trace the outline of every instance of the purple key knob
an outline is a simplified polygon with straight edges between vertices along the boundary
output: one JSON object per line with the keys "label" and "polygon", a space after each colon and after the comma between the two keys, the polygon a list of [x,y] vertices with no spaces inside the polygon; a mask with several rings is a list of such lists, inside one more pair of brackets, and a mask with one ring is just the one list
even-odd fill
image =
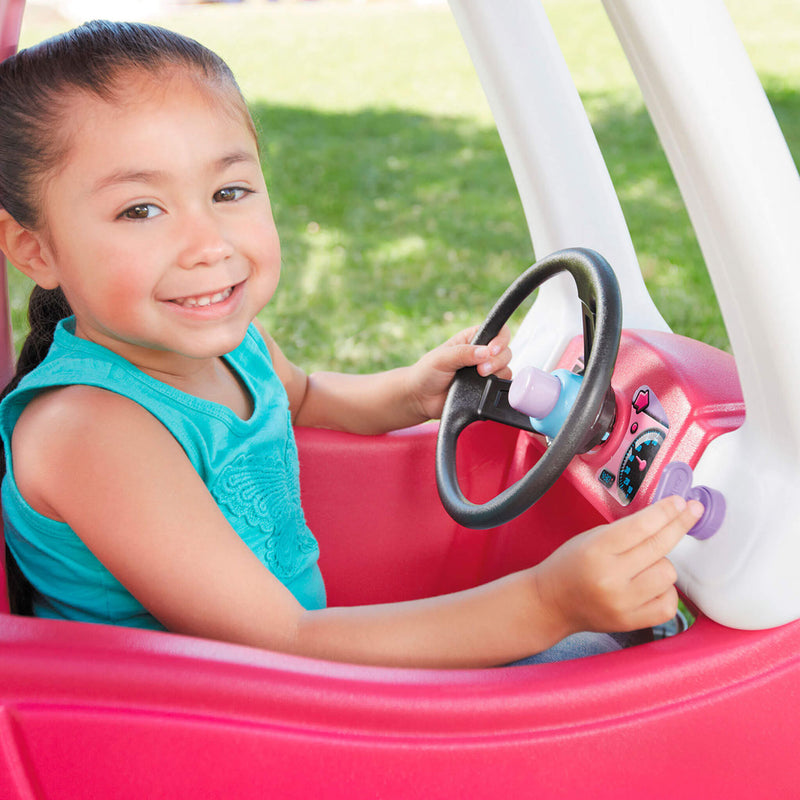
{"label": "purple key knob", "polygon": [[703,540],[711,537],[719,530],[725,517],[726,505],[724,496],[720,491],[704,486],[692,487],[693,472],[690,466],[683,462],[676,461],[665,466],[662,473],[651,502],[654,503],[665,497],[676,495],[680,496],[687,500],[698,500],[704,506],[704,513],[688,534],[699,540]]}

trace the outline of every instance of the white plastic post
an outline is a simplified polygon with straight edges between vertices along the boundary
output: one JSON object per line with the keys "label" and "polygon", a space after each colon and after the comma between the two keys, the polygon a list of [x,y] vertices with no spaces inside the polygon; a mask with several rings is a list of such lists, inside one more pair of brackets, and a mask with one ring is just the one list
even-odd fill
{"label": "white plastic post", "polygon": [[[586,114],[540,0],[450,0],[452,11],[466,43],[495,118],[519,192],[534,246],[540,257],[567,247],[583,246],[597,250],[610,262],[621,284],[625,327],[664,330],[668,328],[646,290],[620,205]],[[515,366],[553,367],[571,338],[582,331],[577,296],[569,276],[561,276],[545,284],[513,343]]]}
{"label": "white plastic post", "polygon": [[796,354],[800,341],[800,178],[768,102],[722,0],[605,0],[606,9],[633,69],[680,188],[709,269],[733,349],[746,403],[745,426],[714,441],[703,455],[695,472],[696,481],[722,490],[729,507],[721,532],[703,542],[686,539],[673,554],[681,585],[708,615],[729,626],[744,628],[769,627],[800,618],[800,516],[795,503],[800,482],[800,363]]}

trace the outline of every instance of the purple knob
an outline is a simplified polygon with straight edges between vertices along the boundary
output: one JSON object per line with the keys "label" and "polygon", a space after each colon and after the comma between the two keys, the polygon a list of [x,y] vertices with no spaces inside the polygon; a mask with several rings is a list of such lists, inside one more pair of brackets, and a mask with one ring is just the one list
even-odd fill
{"label": "purple knob", "polygon": [[712,536],[719,530],[725,517],[726,507],[724,496],[720,491],[706,486],[698,486],[691,489],[687,498],[698,500],[704,507],[704,514],[688,533],[698,540],[703,540]]}
{"label": "purple knob", "polygon": [[535,419],[543,419],[551,413],[558,402],[562,389],[561,381],[554,375],[534,367],[530,366],[524,368],[513,378],[509,391],[508,399],[511,407],[524,414]]}
{"label": "purple knob", "polygon": [[699,540],[707,539],[715,534],[721,526],[725,516],[726,506],[724,495],[718,490],[705,486],[692,486],[693,472],[687,463],[675,461],[665,466],[651,502],[655,502],[667,496],[678,495],[687,500],[698,500],[704,506],[704,513],[688,534]]}

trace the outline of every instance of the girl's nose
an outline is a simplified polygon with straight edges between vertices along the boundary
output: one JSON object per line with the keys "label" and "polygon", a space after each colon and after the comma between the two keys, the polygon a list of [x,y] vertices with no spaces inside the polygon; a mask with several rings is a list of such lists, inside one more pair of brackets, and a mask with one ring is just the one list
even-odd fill
{"label": "girl's nose", "polygon": [[233,255],[234,249],[223,225],[219,219],[211,211],[206,213],[195,213],[185,221],[184,228],[182,232],[183,244],[179,258],[179,265],[186,269],[191,269],[204,266],[213,266]]}

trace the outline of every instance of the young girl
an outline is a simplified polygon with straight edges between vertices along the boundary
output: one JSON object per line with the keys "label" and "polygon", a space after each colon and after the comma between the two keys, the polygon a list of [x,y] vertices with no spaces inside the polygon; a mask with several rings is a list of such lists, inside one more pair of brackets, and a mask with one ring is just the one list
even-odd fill
{"label": "young girl", "polygon": [[[580,631],[627,631],[663,623],[676,613],[675,571],[666,556],[703,509],[671,498],[630,517],[574,538],[541,564],[476,589],[428,600],[361,608],[327,609],[315,538],[306,527],[299,501],[298,464],[291,423],[363,433],[381,433],[439,416],[454,370],[466,365],[508,376],[507,334],[485,347],[471,346],[467,330],[407,368],[371,376],[307,375],[252,323],[279,283],[280,253],[250,116],[232,75],[221,59],[191,40],[151,26],[95,22],[18,54],[0,65],[0,246],[12,264],[36,281],[30,309],[32,329],[0,413],[7,468],[1,491],[10,569],[29,588],[31,611],[39,616],[158,628],[329,659],[392,665],[454,667],[500,665],[544,650]],[[602,635],[594,647],[606,650],[610,638]]]}

